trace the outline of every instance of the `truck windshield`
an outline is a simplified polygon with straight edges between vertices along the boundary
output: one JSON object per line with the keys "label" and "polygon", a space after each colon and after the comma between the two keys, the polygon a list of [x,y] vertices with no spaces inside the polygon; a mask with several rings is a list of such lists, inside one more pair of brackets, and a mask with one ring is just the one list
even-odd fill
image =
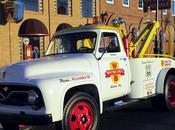
{"label": "truck windshield", "polygon": [[94,50],[97,37],[97,36],[96,32],[81,32],[76,33],[72,33],[59,35],[54,37],[51,42],[48,48],[46,55],[62,54],[65,53],[92,53]]}

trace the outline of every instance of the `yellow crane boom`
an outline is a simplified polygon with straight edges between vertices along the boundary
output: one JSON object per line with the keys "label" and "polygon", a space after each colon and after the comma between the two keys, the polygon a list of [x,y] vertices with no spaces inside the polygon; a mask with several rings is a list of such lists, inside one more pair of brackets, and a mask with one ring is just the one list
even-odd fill
{"label": "yellow crane boom", "polygon": [[158,21],[149,21],[145,23],[146,25],[142,32],[139,34],[135,41],[133,41],[129,42],[129,54],[130,58],[134,57],[132,56],[133,52],[136,48],[137,46],[141,44],[141,46],[140,46],[138,51],[136,55],[136,57],[142,58],[144,55],[147,49],[153,38],[156,34],[157,30],[158,29],[160,25]]}

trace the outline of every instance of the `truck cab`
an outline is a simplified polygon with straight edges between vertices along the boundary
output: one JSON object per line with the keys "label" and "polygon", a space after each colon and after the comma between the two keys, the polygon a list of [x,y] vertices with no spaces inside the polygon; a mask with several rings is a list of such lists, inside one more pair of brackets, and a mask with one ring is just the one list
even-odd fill
{"label": "truck cab", "polygon": [[[69,29],[66,31],[70,33],[65,33],[65,29],[63,32],[60,32],[54,36],[53,40],[50,45],[46,54],[48,55],[53,54],[61,54],[66,53],[68,54],[73,53],[74,55],[78,54],[87,55],[93,55],[93,57],[89,59],[89,58],[85,59],[86,60],[90,59],[88,60],[91,62],[94,75],[98,80],[99,87],[98,88],[101,92],[102,100],[104,101],[112,99],[126,95],[130,92],[130,71],[129,60],[123,48],[123,45],[120,34],[114,27],[98,26],[92,26],[88,27],[82,27],[74,29]],[[52,52],[55,45],[56,47],[56,52]]]}

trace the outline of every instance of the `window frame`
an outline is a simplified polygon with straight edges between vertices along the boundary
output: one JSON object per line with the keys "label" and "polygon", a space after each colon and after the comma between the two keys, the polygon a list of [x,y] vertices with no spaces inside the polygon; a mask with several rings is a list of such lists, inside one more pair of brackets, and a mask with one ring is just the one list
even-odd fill
{"label": "window frame", "polygon": [[143,10],[143,5],[144,7],[143,2],[143,0],[142,1],[142,7],[139,7],[139,2],[141,1],[137,0],[138,8],[139,10]]}
{"label": "window frame", "polygon": [[166,9],[162,9],[164,10],[161,10],[163,15],[167,15],[168,10]]}
{"label": "window frame", "polygon": [[111,0],[106,0],[106,3],[109,4],[114,4],[114,0],[110,1]]}
{"label": "window frame", "polygon": [[[40,12],[40,0],[37,0],[38,3],[37,10],[30,10],[25,8],[25,1],[24,4],[24,10],[27,11],[36,12]],[[25,0],[27,1],[29,0]]]}
{"label": "window frame", "polygon": [[[106,38],[110,38],[110,40],[109,44],[104,44],[105,48],[103,49],[106,50],[106,52],[104,52],[109,54],[110,53],[120,53],[121,51],[120,40],[118,34],[114,33],[116,32],[110,31],[102,31],[100,35],[99,44],[98,49],[98,53],[104,53],[103,51],[100,51],[100,48],[102,48],[101,45],[101,41],[102,39],[101,38],[106,36],[103,34],[109,34],[109,36],[106,37]],[[111,41],[112,36],[111,37],[110,35],[113,35],[113,37],[117,38],[116,39],[115,42],[116,50],[118,45],[118,50],[109,52],[110,51],[107,51],[107,46],[108,48]]]}
{"label": "window frame", "polygon": [[69,4],[69,0],[67,0],[67,3],[66,14],[63,14],[58,12],[59,4],[59,0],[56,0],[56,11],[57,15],[69,16],[69,7],[70,9]]}
{"label": "window frame", "polygon": [[92,4],[91,8],[92,12],[91,13],[91,17],[89,17],[83,16],[83,5],[82,7],[83,3],[83,0],[79,0],[81,1],[80,6],[81,13],[80,13],[82,18],[92,18],[93,16],[93,0],[91,0],[91,4]]}
{"label": "window frame", "polygon": [[128,0],[128,4],[126,4],[125,5],[124,0],[122,0],[122,5],[125,7],[129,7],[130,5],[130,1]]}
{"label": "window frame", "polygon": [[175,0],[172,0],[172,16],[175,16]]}
{"label": "window frame", "polygon": [[[85,53],[94,53],[95,50],[97,45],[98,36],[98,32],[97,31],[93,31],[94,30],[90,31],[75,31],[67,33],[66,31],[66,33],[62,32],[64,33],[59,33],[53,37],[49,45],[48,46],[47,50],[46,48],[46,54],[45,52],[46,57],[47,55],[51,55],[66,54],[73,54],[78,53],[76,54]],[[73,34],[74,35],[83,34],[85,33],[89,35],[90,33],[95,35],[95,41],[93,42],[94,44],[94,48],[91,49],[93,49],[92,52],[78,52],[78,49],[77,52],[62,52],[60,53],[56,52],[57,47],[56,44],[58,43],[55,43],[56,39],[59,39],[59,37],[64,37],[64,35],[69,35],[69,36]],[[81,38],[83,39],[77,39],[75,40],[76,42],[74,45],[77,47],[77,41],[80,40],[84,40],[89,38],[83,38],[85,39]],[[64,42],[66,43],[65,45],[69,42]],[[72,45],[73,45],[73,44],[69,44]]]}

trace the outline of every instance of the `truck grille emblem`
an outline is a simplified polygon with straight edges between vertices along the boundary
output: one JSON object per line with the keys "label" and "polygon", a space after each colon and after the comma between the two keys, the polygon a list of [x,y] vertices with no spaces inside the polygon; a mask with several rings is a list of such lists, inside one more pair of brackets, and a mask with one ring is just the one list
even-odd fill
{"label": "truck grille emblem", "polygon": [[8,96],[10,93],[10,91],[8,87],[6,86],[1,86],[0,89],[0,100],[5,100]]}

